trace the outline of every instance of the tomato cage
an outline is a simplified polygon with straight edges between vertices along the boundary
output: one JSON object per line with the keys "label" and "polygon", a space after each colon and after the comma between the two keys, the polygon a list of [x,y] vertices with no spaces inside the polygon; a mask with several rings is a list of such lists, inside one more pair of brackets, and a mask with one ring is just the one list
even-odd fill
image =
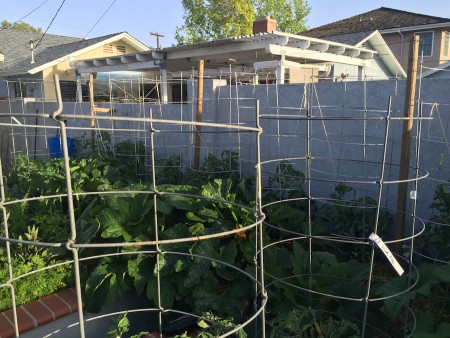
{"label": "tomato cage", "polygon": [[442,241],[448,228],[448,162],[449,104],[426,102],[424,98],[438,102],[434,89],[445,81],[419,82],[421,93],[413,117],[404,117],[405,82],[394,79],[375,81],[312,82],[303,84],[243,83],[254,74],[227,73],[213,74],[205,82],[204,96],[200,95],[199,78],[192,76],[173,82],[181,101],[168,103],[161,100],[158,81],[109,79],[103,86],[102,102],[62,102],[56,80],[57,102],[13,100],[0,102],[1,150],[1,196],[2,226],[0,235],[2,264],[0,288],[5,324],[0,321],[1,336],[54,337],[126,336],[157,337],[319,337],[328,335],[374,337],[410,336],[428,332],[422,325],[435,311],[440,317],[433,322],[435,333],[444,330],[448,312],[445,292],[448,288],[448,253]]}

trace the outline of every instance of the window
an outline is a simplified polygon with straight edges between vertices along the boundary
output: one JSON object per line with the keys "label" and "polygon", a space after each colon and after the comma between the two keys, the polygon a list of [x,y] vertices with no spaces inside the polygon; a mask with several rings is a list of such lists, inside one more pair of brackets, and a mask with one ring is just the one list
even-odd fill
{"label": "window", "polygon": [[19,81],[21,82],[16,82],[14,83],[15,91],[15,97],[18,98],[37,98],[38,89],[37,87],[37,83],[35,82],[25,82]]}
{"label": "window", "polygon": [[181,83],[176,83],[172,84],[172,102],[175,103],[186,103],[187,101],[187,84],[188,83],[185,82]]}
{"label": "window", "polygon": [[[60,85],[62,100],[65,102],[76,102],[77,100],[77,85],[76,81],[60,81]],[[81,87],[82,93],[82,97],[88,97],[89,95],[89,90],[88,85],[82,83]]]}
{"label": "window", "polygon": [[450,54],[449,47],[450,49],[450,33],[448,32],[444,32],[443,35],[443,55],[448,57]]}
{"label": "window", "polygon": [[419,47],[419,57],[423,55],[424,56],[432,56],[433,50],[433,44],[434,34],[431,30],[431,32],[422,32],[414,34],[420,36]]}

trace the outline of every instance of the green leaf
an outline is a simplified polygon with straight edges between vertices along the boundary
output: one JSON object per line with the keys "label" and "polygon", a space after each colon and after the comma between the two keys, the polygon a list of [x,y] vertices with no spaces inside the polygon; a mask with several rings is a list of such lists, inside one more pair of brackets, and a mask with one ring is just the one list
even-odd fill
{"label": "green leaf", "polygon": [[[171,308],[173,305],[176,292],[171,280],[168,278],[161,278],[161,303],[164,308]],[[155,305],[158,305],[157,278],[154,278],[148,281],[147,288],[147,298],[153,301]]]}
{"label": "green leaf", "polygon": [[203,220],[213,219],[218,219],[220,218],[220,214],[216,211],[211,209],[203,209],[197,212],[197,214],[198,216],[203,217]]}
{"label": "green leaf", "polygon": [[182,210],[190,211],[195,210],[195,206],[194,201],[192,198],[184,197],[186,196],[174,195],[165,195],[168,201],[176,208]]}
{"label": "green leaf", "polygon": [[197,324],[200,327],[204,329],[211,327],[202,319],[198,321]]}
{"label": "green leaf", "polygon": [[139,254],[135,259],[130,259],[128,262],[128,275],[134,279],[134,284],[137,295],[140,296],[144,290],[147,283],[150,279],[154,278],[152,271],[154,266],[149,261],[147,256],[143,254]]}
{"label": "green leaf", "polygon": [[169,202],[164,200],[160,197],[159,196],[156,202],[158,212],[160,212],[163,214],[169,215],[172,211],[172,204]]}
{"label": "green leaf", "polygon": [[123,226],[126,220],[123,213],[110,209],[105,209],[99,214],[98,219],[100,224],[103,229],[101,236],[104,238],[117,238],[122,237],[126,242],[131,241],[132,237],[126,230]]}
{"label": "green leaf", "polygon": [[314,251],[312,255],[312,259],[317,263],[322,264],[320,265],[324,264],[328,266],[333,266],[337,264],[338,264],[338,262],[336,257],[334,254],[327,252]]}
{"label": "green leaf", "polygon": [[192,236],[199,236],[204,234],[205,228],[203,224],[201,223],[196,223],[189,227],[189,231]]}
{"label": "green leaf", "polygon": [[179,259],[178,259],[175,265],[175,272],[179,272],[183,269],[184,265],[183,261]]}
{"label": "green leaf", "polygon": [[[393,295],[399,293],[403,291],[407,288],[407,278],[404,274],[403,276],[394,278],[385,283],[376,289],[375,294],[382,296],[386,296]],[[410,293],[407,292],[395,297],[389,298],[384,301],[384,307],[386,312],[390,318],[394,319],[399,313],[404,304],[406,303],[410,296]]]}
{"label": "green leaf", "polygon": [[91,298],[94,294],[102,285],[107,279],[111,277],[112,273],[108,270],[108,264],[110,264],[110,260],[108,259],[104,259],[104,261],[96,267],[87,280],[85,289],[86,293]]}
{"label": "green leaf", "polygon": [[[236,241],[230,241],[227,245],[220,247],[220,260],[229,264],[234,265],[236,260],[237,252]],[[239,277],[239,272],[236,270],[229,267],[223,266],[219,264],[216,269],[217,274],[222,278],[229,281]]]}
{"label": "green leaf", "polygon": [[125,276],[127,271],[127,267],[121,264],[114,264],[114,266],[111,266],[112,273],[109,282],[109,286],[107,296],[107,304],[110,305],[116,304],[120,300],[123,298],[128,290],[128,287],[125,281]]}

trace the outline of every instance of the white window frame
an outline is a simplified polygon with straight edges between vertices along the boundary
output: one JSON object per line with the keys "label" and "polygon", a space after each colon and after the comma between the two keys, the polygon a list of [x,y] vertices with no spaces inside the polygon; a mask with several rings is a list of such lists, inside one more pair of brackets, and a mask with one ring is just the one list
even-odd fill
{"label": "white window frame", "polygon": [[[443,56],[448,57],[450,56],[450,32],[446,31],[443,31],[443,38],[444,40],[442,45],[443,51]],[[446,46],[447,43],[447,48],[445,48]]]}
{"label": "white window frame", "polygon": [[[430,55],[427,55],[423,54],[423,58],[424,57],[431,57],[433,56],[434,48],[434,32],[432,29],[431,31],[427,31],[415,32],[414,35],[416,35],[420,36],[421,34],[428,33],[432,33],[431,44],[431,51]],[[422,54],[419,48],[419,58],[420,56],[421,58]],[[419,43],[419,47],[420,49],[420,41]]]}

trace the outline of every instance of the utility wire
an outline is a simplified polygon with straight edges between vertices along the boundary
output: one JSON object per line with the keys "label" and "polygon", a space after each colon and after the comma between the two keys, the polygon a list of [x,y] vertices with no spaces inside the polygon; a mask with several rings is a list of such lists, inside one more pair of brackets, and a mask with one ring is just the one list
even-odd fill
{"label": "utility wire", "polygon": [[[21,18],[13,22],[11,26],[18,22],[20,22],[27,17],[33,13],[37,10],[47,2],[49,1],[47,0],[46,0],[43,2],[37,7],[27,14]],[[7,29],[5,28],[1,28],[1,30]]]}
{"label": "utility wire", "polygon": [[97,21],[88,32],[84,37],[87,37],[91,32],[97,25],[101,20],[107,13],[117,0],[113,0],[109,7],[106,10]]}
{"label": "utility wire", "polygon": [[79,41],[78,42],[71,50],[70,53],[71,53],[76,50],[83,40],[88,36],[101,20],[107,13],[117,0],[113,0],[111,4],[109,6],[100,17],[87,33],[83,36],[85,37]]}
{"label": "utility wire", "polygon": [[64,4],[66,0],[63,0],[60,6],[56,12],[47,28],[39,40],[34,48],[37,48],[46,34],[49,28],[50,28],[59,12]]}

